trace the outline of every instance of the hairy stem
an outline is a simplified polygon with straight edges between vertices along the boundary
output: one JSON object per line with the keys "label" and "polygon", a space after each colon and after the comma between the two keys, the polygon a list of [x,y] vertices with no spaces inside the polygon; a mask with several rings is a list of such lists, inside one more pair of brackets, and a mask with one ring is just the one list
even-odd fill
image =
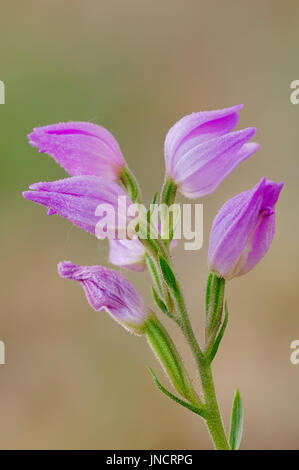
{"label": "hairy stem", "polygon": [[198,365],[205,402],[206,409],[205,411],[206,423],[210,434],[213,440],[216,450],[230,450],[223,424],[219,408],[212,373],[211,366],[208,361],[198,361]]}
{"label": "hairy stem", "polygon": [[215,446],[216,450],[229,450],[230,448],[226,436],[217,400],[210,362],[208,358],[203,354],[193,331],[185,305],[185,303],[180,288],[178,288],[176,296],[176,301],[182,323],[182,328],[186,338],[190,346],[197,364],[201,381],[205,402],[205,417],[207,426]]}
{"label": "hairy stem", "polygon": [[[205,417],[207,426],[212,439],[217,450],[230,450],[223,424],[218,404],[209,357],[202,352],[195,335],[190,321],[183,296],[178,281],[177,283],[177,289],[172,293],[175,299],[177,313],[178,323],[182,330],[189,344],[195,359],[199,372],[205,403]],[[169,288],[159,267],[159,255],[162,255],[171,267],[171,262],[169,254],[168,246],[158,239],[156,245],[158,249],[151,253],[156,263],[164,297]],[[161,202],[166,203],[169,207],[175,200],[177,186],[170,180],[166,178],[161,195]]]}

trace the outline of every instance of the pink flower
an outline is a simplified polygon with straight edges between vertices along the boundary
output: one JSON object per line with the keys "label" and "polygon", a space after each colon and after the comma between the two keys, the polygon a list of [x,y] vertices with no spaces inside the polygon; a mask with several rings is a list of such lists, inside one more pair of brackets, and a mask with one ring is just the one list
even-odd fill
{"label": "pink flower", "polygon": [[233,132],[238,120],[238,111],[242,108],[242,104],[233,107],[215,111],[193,113],[182,118],[168,132],[165,142],[165,160],[167,177],[175,183],[182,194],[190,198],[200,198],[214,191],[222,180],[237,166],[259,148],[258,143],[247,143],[257,130],[253,127]]}
{"label": "pink flower", "polygon": [[215,272],[218,276],[228,279],[245,274],[253,268],[263,257],[269,249],[275,232],[275,205],[283,186],[282,182],[278,184],[263,177],[260,182],[250,190],[241,193],[226,202],[215,217],[210,234],[210,242],[208,256],[208,263],[211,271]]}
{"label": "pink flower", "polygon": [[[107,233],[107,238],[114,237],[118,238],[118,232],[122,232],[126,237],[126,228],[130,219],[124,212],[118,216],[118,205],[120,196],[126,202],[126,206],[133,204],[124,191],[116,184],[106,179],[95,176],[78,176],[55,181],[35,183],[30,186],[31,191],[26,191],[22,194],[25,198],[45,206],[49,209],[50,214],[56,213],[61,216],[69,220],[75,225],[95,235],[97,225],[102,218],[96,215],[98,206],[103,205],[109,205],[116,217],[112,220]],[[121,235],[120,238],[125,238]]]}
{"label": "pink flower", "polygon": [[125,166],[125,161],[121,151],[117,142],[111,133],[104,128],[95,124],[86,122],[67,122],[34,128],[33,132],[28,135],[30,144],[38,148],[41,153],[46,153],[53,157],[71,176],[92,175],[103,177],[111,181],[118,181],[121,173]]}
{"label": "pink flower", "polygon": [[61,277],[77,281],[82,285],[89,303],[94,310],[99,311],[105,311],[109,313],[111,317],[128,330],[137,334],[142,334],[146,321],[152,314],[135,288],[127,279],[117,272],[102,266],[79,266],[75,265],[70,262],[62,262],[58,264],[58,271]]}

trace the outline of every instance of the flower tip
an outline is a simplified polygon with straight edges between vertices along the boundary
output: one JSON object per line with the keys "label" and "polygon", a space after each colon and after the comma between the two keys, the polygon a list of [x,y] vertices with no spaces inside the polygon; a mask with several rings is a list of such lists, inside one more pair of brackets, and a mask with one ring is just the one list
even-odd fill
{"label": "flower tip", "polygon": [[30,145],[38,147],[38,143],[37,142],[35,129],[33,129],[33,132],[29,133],[27,136],[28,140]]}
{"label": "flower tip", "polygon": [[244,104],[238,104],[234,106],[235,111],[240,111],[244,106]]}
{"label": "flower tip", "polygon": [[31,184],[29,187],[30,190],[43,190],[50,184],[52,183],[49,182],[38,182]]}
{"label": "flower tip", "polygon": [[277,199],[278,199],[282,190],[284,186],[284,181],[279,181],[281,182],[277,183]]}
{"label": "flower tip", "polygon": [[255,127],[250,127],[246,129],[243,130],[247,130],[249,135],[250,135],[250,138],[256,134],[257,130],[257,128]]}
{"label": "flower tip", "polygon": [[245,154],[247,158],[256,152],[260,149],[260,144],[256,142],[246,142],[248,143],[244,144],[244,151],[246,147],[246,152]]}
{"label": "flower tip", "polygon": [[72,272],[73,274],[74,270],[76,267],[77,266],[73,265],[71,261],[66,261],[62,262],[59,262],[57,266],[58,271],[59,275],[63,278],[72,278]]}
{"label": "flower tip", "polygon": [[32,191],[24,191],[22,194],[22,196],[26,199],[30,200],[32,199],[31,195],[32,197]]}
{"label": "flower tip", "polygon": [[285,181],[281,181],[278,183],[279,191],[281,191],[285,183],[283,182]]}
{"label": "flower tip", "polygon": [[256,133],[257,132],[257,128],[255,127],[249,127],[239,130],[233,132],[235,133],[231,133],[236,135],[241,139],[243,139],[247,141],[251,139]]}

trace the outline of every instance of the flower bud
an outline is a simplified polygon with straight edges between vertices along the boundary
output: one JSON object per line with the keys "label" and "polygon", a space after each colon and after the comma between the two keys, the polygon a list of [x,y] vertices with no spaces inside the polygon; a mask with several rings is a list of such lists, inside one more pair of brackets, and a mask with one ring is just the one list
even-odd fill
{"label": "flower bud", "polygon": [[241,193],[226,202],[215,217],[210,234],[210,240],[208,256],[208,263],[210,270],[219,276],[228,279],[245,274],[249,271],[261,260],[268,250],[271,244],[275,231],[275,205],[277,201],[281,190],[283,186],[282,182],[278,184],[263,177],[256,186],[249,190]]}
{"label": "flower bud", "polygon": [[153,314],[145,304],[142,298],[132,284],[124,277],[120,273],[102,266],[79,266],[75,265],[70,262],[60,262],[58,265],[58,271],[61,277],[79,281],[85,292],[89,303],[94,310],[99,311],[107,311],[111,316],[115,320],[131,332],[138,334],[143,334],[146,320]]}

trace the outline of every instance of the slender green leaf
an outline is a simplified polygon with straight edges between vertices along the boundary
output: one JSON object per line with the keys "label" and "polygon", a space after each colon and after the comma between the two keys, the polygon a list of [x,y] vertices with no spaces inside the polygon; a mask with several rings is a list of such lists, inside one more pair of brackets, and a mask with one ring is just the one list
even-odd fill
{"label": "slender green leaf", "polygon": [[156,268],[155,263],[151,257],[146,253],[145,256],[146,263],[149,271],[155,284],[160,292],[161,293],[162,293],[162,289],[160,280],[159,275]]}
{"label": "slender green leaf", "polygon": [[150,346],[160,362],[169,379],[180,395],[192,403],[197,405],[200,401],[187,372],[181,357],[167,331],[157,317],[151,317],[146,321],[144,331]]}
{"label": "slender green leaf", "polygon": [[158,192],[156,192],[153,197],[152,203],[150,204],[154,205],[156,203],[158,195]]}
{"label": "slender green leaf", "polygon": [[206,344],[213,344],[221,323],[223,308],[225,281],[224,279],[219,277],[213,273],[211,278],[208,278],[207,299],[207,305],[208,313],[207,311],[206,334]]}
{"label": "slender green leaf", "polygon": [[159,381],[156,374],[155,373],[150,367],[149,369],[153,377],[154,381],[158,388],[160,390],[168,397],[177,403],[193,412],[198,415],[205,417],[205,411],[202,409],[200,409],[189,403],[177,397],[165,388]]}
{"label": "slender green leaf", "polygon": [[211,289],[211,285],[213,276],[213,274],[214,273],[210,272],[207,280],[206,291],[206,317],[208,317],[210,304]]}
{"label": "slender green leaf", "polygon": [[225,302],[225,316],[220,330],[213,345],[210,353],[208,354],[210,363],[212,362],[217,352],[224,333],[228,322],[228,315],[229,315],[228,311],[227,302]]}
{"label": "slender green leaf", "polygon": [[152,288],[152,292],[153,298],[155,302],[159,308],[162,312],[167,314],[168,311],[166,306],[162,300],[161,300],[156,291],[153,286]]}
{"label": "slender green leaf", "polygon": [[[153,286],[152,288],[152,295],[155,302],[159,309],[170,318],[179,324],[178,319],[170,312],[168,308],[159,296],[157,292]],[[171,297],[170,296],[169,300],[172,301]]]}
{"label": "slender green leaf", "polygon": [[229,441],[232,450],[238,450],[241,442],[243,429],[243,410],[242,401],[240,395],[238,388],[235,393],[232,410]]}
{"label": "slender green leaf", "polygon": [[162,273],[165,280],[167,284],[176,295],[178,292],[178,287],[175,275],[174,274],[168,263],[163,257],[159,257],[159,261]]}

